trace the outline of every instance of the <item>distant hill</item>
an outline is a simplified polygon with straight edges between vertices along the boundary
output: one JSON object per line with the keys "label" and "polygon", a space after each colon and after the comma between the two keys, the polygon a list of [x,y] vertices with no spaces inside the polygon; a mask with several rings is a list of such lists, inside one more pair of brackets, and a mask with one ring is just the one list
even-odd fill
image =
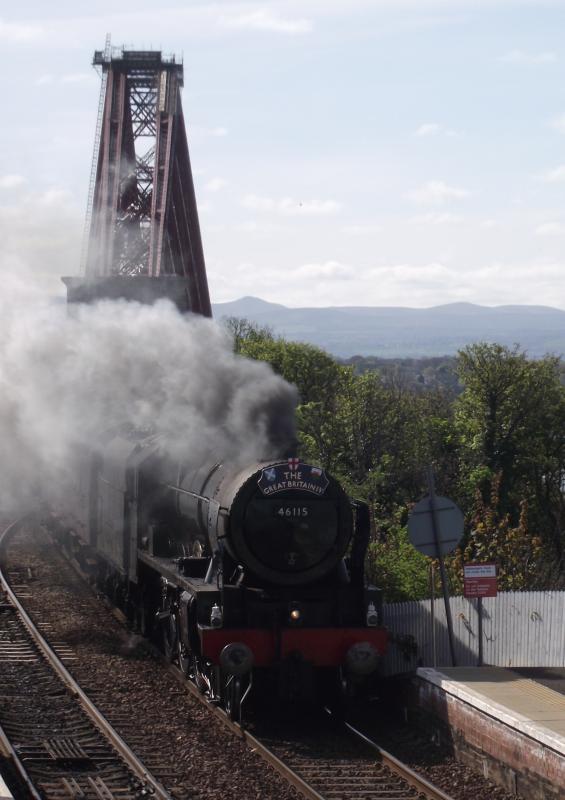
{"label": "distant hill", "polygon": [[251,297],[245,297],[232,302],[213,304],[213,312],[216,319],[233,316],[247,319],[263,326],[270,326],[275,333],[291,340],[307,342],[318,346],[339,357],[347,358],[356,355],[372,355],[389,358],[422,357],[452,355],[468,344],[479,341],[496,342],[510,347],[517,343],[533,357],[541,356],[547,353],[561,355],[565,353],[565,311],[545,306],[509,306],[487,307],[466,303],[455,303],[424,309],[397,307],[356,307],[290,308]]}

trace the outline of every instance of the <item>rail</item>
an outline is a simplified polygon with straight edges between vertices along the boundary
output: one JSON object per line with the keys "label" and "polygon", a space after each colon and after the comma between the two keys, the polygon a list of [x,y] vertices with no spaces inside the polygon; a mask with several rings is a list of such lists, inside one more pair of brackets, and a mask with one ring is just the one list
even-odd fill
{"label": "rail", "polygon": [[[325,798],[293,769],[274,753],[268,746],[238,723],[231,720],[223,709],[211,703],[192,681],[187,679],[183,672],[174,665],[168,664],[170,670],[197,700],[204,705],[221,720],[225,727],[242,739],[251,749],[272,767],[283,778],[309,800],[325,800]],[[348,723],[341,721],[344,731],[375,752],[377,756],[376,761],[404,782],[422,798],[426,800],[453,800],[450,796],[429,782],[395,757]],[[332,717],[332,712],[326,708],[326,713]],[[345,791],[342,797],[346,800],[347,795]],[[402,800],[400,795],[397,800]]]}
{"label": "rail", "polygon": [[[383,749],[379,745],[349,723],[343,721],[342,724],[347,731],[357,740],[362,742],[377,754],[378,761],[407,782],[410,786],[423,795],[429,800],[452,800],[452,798],[437,787],[434,786],[428,781],[394,756]],[[330,709],[325,710],[331,715]]]}
{"label": "rail", "polygon": [[[0,568],[0,587],[3,591],[7,600],[15,610],[28,633],[54,672],[59,677],[76,699],[90,720],[107,739],[120,756],[131,772],[157,800],[174,800],[161,783],[155,779],[124,741],[90,700],[65,667],[36,627],[11,588],[7,579]],[[7,527],[0,535],[0,560],[4,551],[7,541],[17,530],[23,521],[18,520]],[[29,775],[12,748],[9,749],[21,778],[29,785],[30,781]],[[34,798],[41,796],[35,793]]]}
{"label": "rail", "polygon": [[[396,787],[393,794],[397,799],[418,797],[430,800],[453,800],[449,796],[416,773],[348,723],[344,723],[334,717],[335,729],[350,749],[352,744],[346,741],[352,737],[360,744],[359,753],[366,777],[360,778],[356,776],[354,760],[347,768],[347,778],[343,767],[326,758],[329,763],[329,773],[341,774],[339,786],[343,798],[357,797],[354,784],[363,780],[366,788],[371,787],[371,793],[363,789],[365,797],[383,796],[378,784],[382,783],[384,788],[392,783]],[[291,757],[287,760],[287,752],[280,753],[279,742],[268,743],[230,719],[224,710],[211,701],[194,683],[186,679],[185,673],[178,667],[168,662],[156,648],[145,640],[140,639],[154,654],[158,653],[178,682],[203,705],[221,721],[222,725],[236,735],[254,752],[267,763],[289,784],[309,800],[321,800],[334,795],[337,784],[330,787],[329,782],[322,788],[315,778],[312,786],[310,770]],[[368,746],[377,757],[363,755]],[[315,754],[311,762],[316,762]]]}
{"label": "rail", "polygon": [[206,697],[191,680],[187,680],[183,672],[172,664],[168,664],[169,669],[188,691],[203,705],[221,721],[226,728],[243,740],[250,749],[258,755],[290,784],[309,800],[324,800],[323,796],[317,792],[305,781],[279,758],[264,744],[241,725],[230,720],[226,712],[218,706],[209,702]]}

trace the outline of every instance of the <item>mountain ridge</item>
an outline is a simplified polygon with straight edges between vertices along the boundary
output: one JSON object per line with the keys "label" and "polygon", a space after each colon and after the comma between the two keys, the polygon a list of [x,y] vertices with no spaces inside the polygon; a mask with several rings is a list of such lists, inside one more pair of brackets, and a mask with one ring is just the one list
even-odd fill
{"label": "mountain ridge", "polygon": [[539,357],[549,353],[560,355],[565,353],[565,311],[551,306],[527,305],[484,306],[467,302],[456,302],[425,308],[414,308],[399,306],[339,306],[291,308],[250,296],[233,301],[212,304],[215,318],[234,316],[247,319],[258,325],[271,327],[274,333],[291,340],[307,342],[322,348],[337,356],[346,358],[355,355],[372,355],[390,358],[453,355],[463,347],[478,341],[495,342],[512,347],[517,344],[532,357]]}

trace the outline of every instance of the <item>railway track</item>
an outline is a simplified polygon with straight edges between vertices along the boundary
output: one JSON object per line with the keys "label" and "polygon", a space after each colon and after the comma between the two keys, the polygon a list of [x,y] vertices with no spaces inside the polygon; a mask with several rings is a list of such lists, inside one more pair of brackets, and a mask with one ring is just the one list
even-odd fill
{"label": "railway track", "polygon": [[[314,759],[304,752],[298,753],[298,760],[294,761],[296,771],[308,777],[309,783],[315,787],[324,798],[339,797],[345,800],[382,800],[392,796],[398,800],[453,800],[449,796],[378,745],[349,723],[338,719],[333,722],[331,734],[324,748],[320,748],[319,743],[314,744]],[[331,719],[333,713],[328,709],[324,709]]]}
{"label": "railway track", "polygon": [[[86,693],[93,699],[120,736],[138,755],[175,800],[209,800],[216,797],[275,798],[282,800],[296,800],[298,795],[285,781],[264,766],[239,738],[230,735],[211,718],[209,711],[186,690],[186,679],[181,686],[164,667],[164,658],[148,642],[133,634],[120,624],[67,560],[60,553],[42,528],[36,524],[25,527],[13,539],[3,559],[9,577],[15,584],[30,614],[39,621],[51,643],[57,642],[69,668]],[[105,800],[129,800],[129,795],[106,793],[96,796]],[[59,797],[82,797],[68,792]]]}
{"label": "railway track", "polygon": [[[171,800],[171,796],[151,774],[86,696],[26,612],[16,594],[25,595],[25,583],[11,587],[0,570],[0,661],[2,676],[0,711],[0,743],[27,796],[34,799],[79,798],[97,800],[134,800],[151,796],[160,800]],[[0,551],[17,524],[13,523],[3,531],[0,537]],[[67,648],[61,647],[63,657],[69,657]]]}
{"label": "railway track", "polygon": [[[119,643],[103,640],[103,652],[94,665],[92,647],[86,655],[80,651],[84,647],[76,638],[96,612],[92,604],[100,603],[85,585],[82,593],[68,600],[73,608],[72,638],[55,621],[68,613],[62,606],[51,612],[49,639],[61,638],[57,648],[88,693],[102,703],[106,716],[118,730],[122,739],[141,756],[145,763],[174,797],[219,797],[226,795],[225,782],[220,773],[237,769],[227,760],[227,768],[221,764],[231,750],[239,763],[246,759],[236,746],[237,739],[270,764],[287,783],[305,797],[328,800],[386,800],[451,800],[446,794],[415,774],[356,730],[326,715],[312,727],[301,721],[273,733],[262,729],[258,723],[252,732],[231,722],[223,711],[213,704],[172,665],[176,681],[163,690],[163,667],[156,663],[155,651],[122,628],[122,640],[129,639],[129,647],[135,646],[135,658],[127,657],[128,669],[139,661],[140,674],[154,670],[153,691],[158,687],[165,695],[152,698],[139,694],[140,677],[130,677],[116,688],[122,692],[121,702],[104,696],[113,670],[114,683],[120,684]],[[71,582],[67,576],[58,583],[54,577],[63,571],[60,563],[48,568],[47,561],[54,548],[44,545],[35,557],[26,549],[19,554],[10,571],[19,583],[18,589],[38,616],[37,590],[40,570],[48,569],[44,579],[54,593],[52,601],[43,599],[43,607],[50,608],[60,602]],[[182,744],[180,731],[196,728],[196,706],[187,712],[187,691],[206,708],[207,722],[203,721],[203,733],[194,731],[199,746],[205,735],[212,739],[213,755],[195,751],[195,742]],[[170,714],[170,707],[178,706],[181,721],[167,718],[168,741],[171,745],[168,766],[161,734],[154,730],[158,721],[145,728],[140,716],[132,715],[133,708],[144,704],[146,708],[145,717],[153,719],[154,708],[163,708],[162,715]],[[247,770],[249,793],[238,790],[241,797],[292,797],[292,790],[273,787],[273,780],[256,779],[265,789],[260,793],[251,783]],[[222,736],[209,718],[211,713],[238,737]],[[131,794],[83,795],[87,797],[138,797]],[[177,740],[188,752],[188,758],[172,746]],[[42,537],[35,531],[29,538],[36,547]],[[196,777],[205,782],[206,787],[200,794]],[[297,727],[311,729],[304,735],[296,736]],[[108,673],[104,672],[105,661],[114,662]],[[31,564],[29,577],[21,564]],[[100,630],[89,634],[90,639],[100,637]],[[101,627],[107,638],[108,622]],[[53,797],[72,797],[72,794],[60,794]],[[156,733],[149,742],[148,731]],[[134,696],[129,698],[130,686]]]}
{"label": "railway track", "polygon": [[[335,719],[329,709],[324,709],[325,719],[321,716],[314,720],[294,720],[286,731],[270,734],[257,731],[253,733],[231,720],[221,708],[210,704],[193,683],[187,682],[187,688],[216,714],[229,729],[244,740],[248,746],[275,769],[308,800],[453,800],[450,796],[415,772],[347,722]],[[305,724],[309,729],[306,734],[296,735],[297,728],[303,729]],[[180,680],[182,674],[173,667]]]}

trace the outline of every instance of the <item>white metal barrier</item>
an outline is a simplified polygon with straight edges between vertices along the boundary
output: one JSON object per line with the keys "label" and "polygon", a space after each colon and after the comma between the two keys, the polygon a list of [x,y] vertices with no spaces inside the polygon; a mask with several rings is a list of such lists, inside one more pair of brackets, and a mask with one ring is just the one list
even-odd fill
{"label": "white metal barrier", "polygon": [[[485,664],[506,667],[529,666],[565,666],[565,591],[500,592],[496,598],[484,598],[482,602],[483,630],[483,660]],[[410,671],[419,666],[451,666],[444,604],[442,598],[436,598],[434,604],[429,600],[384,605],[384,623],[391,632],[393,641],[384,660],[384,674],[389,675]],[[478,620],[477,601],[458,596],[449,599],[453,621],[456,659],[459,666],[478,665]]]}

